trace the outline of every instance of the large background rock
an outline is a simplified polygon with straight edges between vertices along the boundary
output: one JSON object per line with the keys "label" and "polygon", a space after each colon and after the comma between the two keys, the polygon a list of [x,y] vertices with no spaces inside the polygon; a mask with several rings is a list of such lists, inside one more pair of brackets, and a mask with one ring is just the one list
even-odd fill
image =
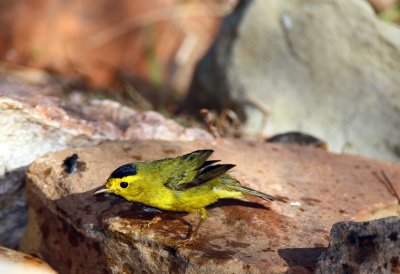
{"label": "large background rock", "polygon": [[[326,140],[332,150],[338,152],[343,151],[373,156],[384,159],[399,159],[400,135],[398,128],[400,121],[400,29],[379,21],[365,0],[317,0],[305,1],[299,0],[287,1],[273,0],[271,1],[242,1],[238,8],[224,20],[221,31],[214,45],[198,65],[186,103],[186,108],[196,111],[202,107],[228,108],[245,109],[248,118],[247,129],[251,132],[264,130],[269,135],[290,130],[299,130],[307,132]],[[262,103],[271,110],[266,129],[262,127],[262,116],[260,111],[249,105],[249,101],[258,104]]]}
{"label": "large background rock", "polygon": [[[28,176],[29,224],[21,246],[23,251],[40,256],[61,273],[147,272],[155,273],[283,273],[288,270],[294,273],[311,273],[315,267],[319,256],[329,244],[329,231],[334,222],[362,218],[361,214],[387,205],[394,206],[397,201],[376,178],[372,172],[383,170],[390,179],[400,176],[400,165],[353,156],[335,155],[320,149],[299,147],[294,145],[268,144],[245,141],[220,139],[216,141],[178,142],[145,141],[108,143],[92,148],[74,148],[47,155],[35,161],[29,169]],[[115,168],[127,162],[155,159],[179,155],[201,148],[211,148],[215,150],[214,159],[221,159],[223,163],[232,163],[237,165],[232,172],[243,184],[271,194],[278,194],[288,198],[290,203],[268,202],[255,198],[248,199],[259,204],[224,201],[208,209],[209,215],[192,245],[176,247],[176,242],[185,238],[188,226],[171,216],[150,227],[145,226],[154,215],[137,204],[125,201],[113,195],[105,196],[93,195],[94,188],[101,185]],[[81,168],[76,173],[68,174],[63,171],[62,161],[74,153],[78,154]],[[199,218],[194,214],[184,217],[195,225]]]}

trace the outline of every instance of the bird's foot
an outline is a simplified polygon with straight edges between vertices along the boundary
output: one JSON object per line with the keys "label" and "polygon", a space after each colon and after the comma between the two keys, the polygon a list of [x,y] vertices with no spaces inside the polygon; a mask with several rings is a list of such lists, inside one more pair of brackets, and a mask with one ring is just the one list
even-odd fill
{"label": "bird's foot", "polygon": [[194,230],[192,230],[192,226],[189,222],[189,229],[185,237],[185,239],[179,240],[176,242],[176,246],[177,248],[182,247],[193,244],[196,240],[200,237],[198,231],[202,222],[203,222],[203,219],[200,219],[200,222],[199,222]]}
{"label": "bird's foot", "polygon": [[192,245],[199,237],[199,235],[191,235],[185,239],[179,240],[175,242],[175,247],[178,248],[187,247],[185,246]]}

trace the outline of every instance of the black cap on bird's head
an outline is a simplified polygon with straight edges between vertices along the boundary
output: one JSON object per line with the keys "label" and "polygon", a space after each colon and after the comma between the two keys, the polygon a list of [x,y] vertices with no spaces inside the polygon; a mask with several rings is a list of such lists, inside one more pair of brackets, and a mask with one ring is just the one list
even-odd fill
{"label": "black cap on bird's head", "polygon": [[[113,192],[112,189],[113,181],[121,179],[128,176],[132,176],[137,174],[137,168],[135,164],[131,163],[130,164],[126,164],[119,167],[111,173],[111,174],[107,180],[107,182],[103,186],[96,188],[94,194],[97,194],[105,192]],[[117,184],[128,184],[125,182],[121,182]],[[122,188],[126,188],[126,186],[124,187],[121,185]]]}
{"label": "black cap on bird's head", "polygon": [[135,175],[137,174],[137,170],[135,165],[131,163],[130,164],[126,164],[121,166],[115,170],[111,173],[110,178],[122,178],[126,176],[130,176]]}

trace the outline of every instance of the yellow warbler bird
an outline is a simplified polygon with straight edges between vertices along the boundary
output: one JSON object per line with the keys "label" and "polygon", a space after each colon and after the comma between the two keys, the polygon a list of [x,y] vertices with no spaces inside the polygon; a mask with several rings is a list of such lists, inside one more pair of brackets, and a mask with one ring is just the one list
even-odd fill
{"label": "yellow warbler bird", "polygon": [[286,202],[284,199],[272,196],[244,186],[226,172],[235,166],[231,164],[217,164],[217,160],[207,160],[213,152],[213,150],[197,150],[187,154],[173,158],[169,158],[147,162],[139,162],[126,164],[113,171],[104,186],[103,186],[94,193],[108,192],[116,194],[124,198],[129,201],[137,202],[163,210],[181,212],[198,212],[201,216],[203,221],[207,216],[206,207],[216,202],[220,199],[229,198],[243,198],[245,194],[256,196],[266,200],[275,200]]}

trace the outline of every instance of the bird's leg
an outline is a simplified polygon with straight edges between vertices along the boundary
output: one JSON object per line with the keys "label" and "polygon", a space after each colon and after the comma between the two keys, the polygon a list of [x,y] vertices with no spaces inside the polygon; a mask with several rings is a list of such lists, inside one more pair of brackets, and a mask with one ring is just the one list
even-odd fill
{"label": "bird's leg", "polygon": [[194,233],[190,233],[188,238],[186,239],[191,240],[195,239],[196,235],[197,237],[197,233],[200,227],[204,221],[205,219],[201,217],[200,218],[200,219],[193,232]]}
{"label": "bird's leg", "polygon": [[185,239],[176,241],[176,247],[180,247],[185,246],[192,243],[197,237],[197,233],[201,225],[204,221],[204,220],[205,219],[201,218],[196,226],[194,230],[192,230],[192,225],[189,226],[189,229]]}
{"label": "bird's leg", "polygon": [[186,238],[189,240],[190,240],[194,239],[197,233],[200,228],[200,227],[203,222],[207,217],[207,213],[205,209],[203,208],[199,209],[198,211],[200,219],[193,232],[194,233],[190,233],[191,231],[187,234],[190,236]]}
{"label": "bird's leg", "polygon": [[187,226],[188,228],[188,230],[185,237],[185,240],[189,238],[188,237],[192,234],[193,226],[190,222],[184,219],[183,217],[179,216],[174,216],[173,218],[179,221],[183,224]]}
{"label": "bird's leg", "polygon": [[197,238],[197,234],[202,224],[206,218],[207,216],[206,210],[204,209],[203,209],[198,210],[198,211],[200,219],[196,226],[194,230],[192,229],[192,225],[186,221],[184,219],[184,222],[189,224],[189,229],[185,239],[177,241],[177,247],[185,246],[190,243]]}

